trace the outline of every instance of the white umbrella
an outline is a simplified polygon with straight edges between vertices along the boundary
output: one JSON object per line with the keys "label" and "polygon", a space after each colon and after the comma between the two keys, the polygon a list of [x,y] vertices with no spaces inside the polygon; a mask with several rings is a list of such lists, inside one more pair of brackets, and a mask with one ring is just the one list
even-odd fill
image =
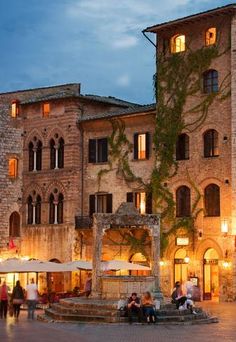
{"label": "white umbrella", "polygon": [[67,262],[65,265],[68,271],[77,271],[78,269],[91,270],[92,270],[92,262],[88,261],[81,260],[77,260],[75,261]]}
{"label": "white umbrella", "polygon": [[102,266],[101,267],[103,271],[112,270],[138,270],[149,271],[150,269],[149,267],[125,261],[121,260],[110,260],[112,261],[101,262]]}

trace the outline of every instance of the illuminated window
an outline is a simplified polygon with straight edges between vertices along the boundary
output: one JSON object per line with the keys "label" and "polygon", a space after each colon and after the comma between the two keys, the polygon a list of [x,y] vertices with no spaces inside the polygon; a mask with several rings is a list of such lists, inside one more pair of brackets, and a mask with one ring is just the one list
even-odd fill
{"label": "illuminated window", "polygon": [[44,103],[43,106],[43,117],[48,117],[50,112],[50,104],[48,103]]}
{"label": "illuminated window", "polygon": [[152,193],[138,192],[128,192],[127,195],[127,202],[134,202],[135,206],[139,211],[142,214],[151,214],[152,212]]}
{"label": "illuminated window", "polygon": [[171,53],[177,53],[185,51],[185,35],[178,35],[180,34],[173,36],[171,39]]}
{"label": "illuminated window", "polygon": [[16,158],[13,158],[9,159],[9,177],[14,178],[16,178],[18,174],[17,175],[18,171],[18,160]]}
{"label": "illuminated window", "polygon": [[206,31],[205,36],[205,45],[207,46],[215,44],[216,40],[216,29],[217,28],[214,27],[210,28]]}
{"label": "illuminated window", "polygon": [[149,134],[148,132],[146,133],[135,133],[134,136],[134,159],[136,160],[149,159]]}
{"label": "illuminated window", "polygon": [[15,118],[19,115],[19,102],[17,101],[13,101],[11,107],[11,115],[14,119]]}

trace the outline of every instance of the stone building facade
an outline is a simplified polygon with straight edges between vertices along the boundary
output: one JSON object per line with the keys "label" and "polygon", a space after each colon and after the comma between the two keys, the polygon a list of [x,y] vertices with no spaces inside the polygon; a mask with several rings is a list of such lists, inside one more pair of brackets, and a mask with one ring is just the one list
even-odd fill
{"label": "stone building facade", "polygon": [[[18,254],[29,257],[62,262],[78,259],[91,260],[93,244],[91,216],[94,212],[114,213],[123,201],[133,202],[142,214],[158,212],[155,203],[145,189],[144,183],[148,183],[155,163],[155,127],[156,105],[141,106],[109,97],[81,95],[79,84],[67,85],[0,94],[1,135],[2,143],[0,147],[1,169],[0,182],[1,252],[4,257]],[[236,216],[235,199],[236,195],[235,142],[235,67],[236,21],[235,5],[229,5],[221,8],[147,28],[144,34],[155,33],[158,41],[157,55],[160,63],[162,55],[169,56],[210,49],[217,44],[218,53],[200,76],[202,90],[186,99],[184,111],[188,112],[184,119],[187,126],[195,120],[196,112],[191,109],[210,94],[220,93],[224,84],[224,99],[213,95],[204,120],[192,130],[184,128],[177,140],[176,158],[178,163],[178,173],[167,181],[165,185],[173,194],[176,201],[176,213],[178,217],[188,216],[193,207],[199,211],[194,223],[195,229],[191,234],[182,228],[170,236],[161,262],[161,280],[163,292],[168,295],[177,280],[184,282],[190,277],[200,290],[201,298],[227,300],[236,299],[236,256],[235,252]],[[116,227],[103,234],[102,260],[119,259],[149,264],[151,250],[150,237],[142,227],[126,226],[121,232]],[[80,274],[71,280],[68,274],[62,279],[54,279],[54,290],[68,289],[76,283]],[[17,158],[17,177],[9,177],[9,161]],[[11,117],[12,104],[15,100],[19,108],[19,115]],[[166,232],[170,227],[164,221],[163,228]],[[15,211],[17,217],[10,218]],[[13,249],[9,248],[13,238]]]}

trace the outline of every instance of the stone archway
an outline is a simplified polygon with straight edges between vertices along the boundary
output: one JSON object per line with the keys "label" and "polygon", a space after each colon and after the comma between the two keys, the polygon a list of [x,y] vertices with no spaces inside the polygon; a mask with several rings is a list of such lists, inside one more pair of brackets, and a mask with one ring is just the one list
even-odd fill
{"label": "stone archway", "polygon": [[141,227],[148,230],[151,238],[152,249],[151,256],[151,260],[152,274],[154,278],[154,293],[156,297],[162,298],[162,294],[160,288],[160,263],[159,265],[160,257],[160,216],[157,214],[153,214],[141,215],[135,207],[133,203],[122,203],[116,212],[117,213],[111,214],[99,213],[93,214],[93,247],[92,264],[93,268],[92,275],[92,295],[99,298],[102,296],[101,279],[102,274],[101,269],[102,238],[104,233],[111,228],[121,229],[125,227]]}

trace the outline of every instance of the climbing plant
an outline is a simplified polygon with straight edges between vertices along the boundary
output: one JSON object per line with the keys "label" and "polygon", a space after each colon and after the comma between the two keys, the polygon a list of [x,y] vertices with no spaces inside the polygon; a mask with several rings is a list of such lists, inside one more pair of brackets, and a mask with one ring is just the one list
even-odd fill
{"label": "climbing plant", "polygon": [[168,238],[171,234],[175,234],[178,229],[183,228],[189,231],[193,231],[196,219],[202,209],[198,208],[200,197],[200,193],[193,181],[190,178],[188,173],[189,180],[196,194],[196,201],[192,207],[192,211],[190,217],[178,219],[175,216],[175,201],[172,193],[167,185],[167,181],[176,175],[178,168],[178,163],[175,158],[175,152],[177,139],[182,131],[191,132],[195,131],[203,124],[207,117],[210,106],[216,101],[224,101],[230,94],[230,73],[228,73],[219,85],[217,92],[202,94],[202,78],[205,71],[210,69],[213,61],[223,55],[229,50],[229,46],[222,51],[219,39],[217,44],[195,50],[191,50],[190,46],[185,52],[170,54],[159,54],[157,60],[157,72],[153,77],[155,91],[157,100],[157,112],[155,118],[155,129],[153,138],[154,150],[154,163],[149,182],[145,182],[141,177],[137,177],[131,169],[129,163],[129,154],[132,149],[132,145],[127,138],[125,134],[125,126],[123,121],[119,119],[111,119],[112,133],[108,140],[109,144],[109,168],[100,171],[98,175],[99,185],[103,174],[113,170],[115,164],[117,175],[123,177],[127,183],[137,182],[147,193],[152,193],[155,210],[161,214],[161,218],[168,223],[168,231],[161,232],[163,250],[168,242]]}

